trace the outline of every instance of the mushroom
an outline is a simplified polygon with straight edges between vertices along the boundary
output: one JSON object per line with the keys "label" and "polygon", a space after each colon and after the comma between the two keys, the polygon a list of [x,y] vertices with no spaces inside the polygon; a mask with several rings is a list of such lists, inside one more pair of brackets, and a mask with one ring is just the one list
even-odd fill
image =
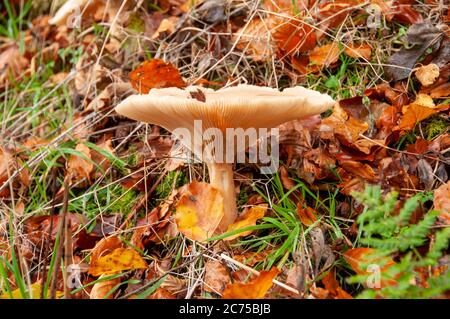
{"label": "mushroom", "polygon": [[[233,176],[233,164],[228,161],[218,161],[214,153],[214,148],[207,148],[205,157],[204,142],[200,146],[195,141],[195,136],[204,136],[194,121],[200,119],[202,124],[201,131],[219,130],[225,137],[227,128],[257,129],[262,128],[270,129],[288,121],[322,113],[334,105],[334,100],[325,94],[301,87],[286,88],[282,92],[273,88],[248,85],[237,86],[216,90],[202,88],[195,86],[188,87],[184,89],[172,88],[153,89],[147,94],[130,96],[120,103],[115,109],[117,113],[135,120],[158,125],[173,133],[176,137],[180,138],[183,144],[192,151],[195,156],[203,159],[207,166],[211,185],[221,191],[224,199],[224,216],[218,228],[224,232],[230,224],[234,222],[237,216],[236,197]],[[194,141],[188,138],[184,135],[194,136]],[[225,156],[230,156],[227,148]]]}

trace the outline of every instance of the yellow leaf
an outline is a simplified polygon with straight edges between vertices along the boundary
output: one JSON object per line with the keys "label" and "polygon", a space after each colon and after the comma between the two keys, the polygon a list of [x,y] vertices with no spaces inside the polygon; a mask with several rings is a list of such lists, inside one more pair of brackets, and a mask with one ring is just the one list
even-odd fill
{"label": "yellow leaf", "polygon": [[435,64],[432,63],[427,65],[422,66],[416,70],[415,74],[417,78],[423,86],[429,86],[433,84],[436,80],[439,77],[440,73],[439,67]]}
{"label": "yellow leaf", "polygon": [[[39,299],[42,287],[40,282],[36,282],[30,286],[31,289],[27,289],[30,298],[35,299]],[[6,292],[1,295],[0,294],[0,299],[24,299],[24,298],[19,287],[11,292],[11,296],[10,294]],[[56,291],[56,293],[55,297],[57,298],[61,298],[64,294],[60,291]]]}
{"label": "yellow leaf", "polygon": [[177,224],[179,231],[191,240],[204,241],[213,235],[220,222],[224,215],[224,206],[222,193],[207,183],[199,182],[194,182],[180,189],[181,197],[176,206],[175,220]]}
{"label": "yellow leaf", "polygon": [[144,269],[148,267],[147,263],[144,260],[139,254],[138,252],[133,249],[129,248],[118,248],[109,254],[98,258],[98,259],[91,262],[90,266],[89,273],[94,276],[107,275],[111,274],[118,273],[125,270],[140,269]]}
{"label": "yellow leaf", "polygon": [[223,293],[222,298],[225,299],[260,299],[264,298],[267,292],[273,285],[273,279],[278,275],[279,271],[275,266],[269,271],[261,271],[258,277],[255,278],[247,283],[234,283],[227,286]]}
{"label": "yellow leaf", "polygon": [[[267,207],[265,206],[253,206],[242,216],[238,220],[232,224],[228,226],[227,232],[229,232],[251,226],[255,225],[257,220],[264,217]],[[230,241],[236,238],[241,237],[247,236],[253,232],[251,229],[247,231],[238,233],[230,236],[224,239],[225,240]]]}

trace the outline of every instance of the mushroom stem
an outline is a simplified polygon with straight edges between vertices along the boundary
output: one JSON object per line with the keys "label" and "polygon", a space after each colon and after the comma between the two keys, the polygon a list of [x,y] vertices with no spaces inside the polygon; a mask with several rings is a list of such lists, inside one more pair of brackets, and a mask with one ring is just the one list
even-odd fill
{"label": "mushroom stem", "polygon": [[233,168],[232,164],[224,163],[207,163],[210,179],[210,184],[221,192],[223,196],[224,200],[224,215],[219,225],[218,230],[223,232],[227,230],[228,226],[233,223],[236,219],[237,215],[236,196],[234,185],[233,174]]}

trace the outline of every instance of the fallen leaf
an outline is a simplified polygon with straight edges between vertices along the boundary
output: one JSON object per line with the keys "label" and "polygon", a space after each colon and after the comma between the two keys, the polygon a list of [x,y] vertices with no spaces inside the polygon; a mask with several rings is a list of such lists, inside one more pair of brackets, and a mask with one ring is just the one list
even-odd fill
{"label": "fallen leaf", "polygon": [[446,225],[450,225],[450,181],[446,182],[448,183],[442,185],[436,189],[434,191],[434,209],[440,211],[439,219],[445,223]]}
{"label": "fallen leaf", "polygon": [[346,160],[348,161],[344,161],[340,162],[340,166],[347,171],[353,175],[356,176],[360,177],[368,181],[369,181],[373,182],[378,181],[378,177],[374,170],[373,171],[372,167],[367,164],[356,161]]}
{"label": "fallen leaf", "polygon": [[101,256],[107,255],[111,253],[116,249],[118,248],[122,248],[123,246],[122,242],[118,236],[110,236],[108,237],[102,238],[95,246],[92,250],[91,253],[91,258],[90,262],[93,263],[93,262],[98,260]]}
{"label": "fallen leaf", "polygon": [[176,209],[175,218],[179,231],[191,240],[204,241],[213,235],[224,215],[224,208],[223,197],[219,190],[216,189],[207,183],[195,181],[183,187],[179,193],[181,197],[175,207]]}
{"label": "fallen leaf", "polygon": [[340,52],[338,45],[334,43],[330,44],[329,44],[319,47],[315,47],[311,52],[309,56],[309,58],[310,62],[321,67],[325,67],[337,62]]}
{"label": "fallen leaf", "polygon": [[115,278],[107,280],[103,278],[108,276],[102,274],[99,278],[100,281],[95,283],[93,286],[89,295],[91,300],[92,299],[113,299],[114,295],[114,294],[111,290],[119,284],[121,283],[120,278]]}
{"label": "fallen leaf", "polygon": [[272,31],[272,36],[276,43],[278,49],[282,55],[294,55],[301,52],[306,52],[312,50],[316,45],[316,36],[314,30],[307,24],[297,18],[281,18],[277,17],[270,20],[269,26]]}
{"label": "fallen leaf", "polygon": [[439,68],[436,64],[432,63],[430,63],[430,64],[422,66],[416,70],[415,75],[421,84],[425,86],[429,86],[433,84],[439,76]]}
{"label": "fallen leaf", "polygon": [[0,57],[0,86],[8,82],[10,75],[14,79],[18,80],[18,77],[25,75],[24,69],[29,65],[29,62],[23,55],[20,51],[19,46],[14,44],[7,48],[2,50]]}
{"label": "fallen leaf", "polygon": [[[241,229],[250,226],[256,225],[257,220],[263,218],[267,209],[267,205],[263,206],[261,205],[259,206],[254,206],[244,212],[235,222],[228,226],[227,233],[233,231]],[[233,240],[237,238],[247,236],[253,232],[251,229],[247,231],[238,233],[234,235],[224,238],[224,240],[229,241]]]}
{"label": "fallen leaf", "polygon": [[[427,95],[423,94],[419,94],[414,102],[408,105],[403,108],[403,116],[399,125],[393,128],[394,131],[399,130],[409,130],[413,128],[419,122],[429,117],[434,114],[438,113],[441,109],[441,107],[436,107],[432,99]],[[442,109],[446,109],[445,105]]]}
{"label": "fallen leaf", "polygon": [[154,34],[152,35],[152,39],[156,39],[160,37],[160,35],[164,33],[168,35],[173,34],[171,33],[175,32],[175,27],[179,19],[178,17],[172,16],[170,17],[162,20],[158,28]]}
{"label": "fallen leaf", "polygon": [[414,24],[423,22],[423,18],[421,14],[414,9],[411,4],[407,3],[401,3],[401,0],[399,1],[395,1],[392,9],[395,13],[394,16],[394,20],[395,20],[401,23],[408,24]]}
{"label": "fallen leaf", "polygon": [[[0,294],[0,299],[30,299],[28,298],[35,299],[39,299],[42,287],[41,283],[40,282],[36,282],[27,287],[26,285],[25,290],[26,290],[28,295],[25,297],[23,296],[20,288],[14,289],[16,290],[11,291],[11,294],[7,292],[6,292],[1,295]],[[55,297],[58,299],[62,297],[64,293],[60,291],[56,291]],[[49,297],[48,295],[47,298]]]}
{"label": "fallen leaf", "polygon": [[359,44],[361,45],[348,44],[346,48],[344,49],[344,53],[349,56],[356,59],[359,58],[369,61],[371,57],[372,51],[372,47],[368,44]]}
{"label": "fallen leaf", "polygon": [[246,283],[242,283],[238,282],[228,285],[225,289],[222,295],[222,299],[260,299],[264,298],[266,294],[273,284],[273,279],[278,275],[279,271],[275,266],[269,271],[261,271],[259,275],[255,278]]}
{"label": "fallen leaf", "polygon": [[238,30],[233,40],[237,41],[236,47],[242,51],[248,56],[252,58],[255,61],[267,61],[271,59],[274,54],[274,49],[275,45],[273,41],[272,37],[266,22],[259,18],[255,18]]}
{"label": "fallen leaf", "polygon": [[208,260],[205,265],[204,288],[205,291],[212,292],[217,294],[221,294],[227,285],[230,283],[231,279],[230,274],[226,267],[218,260]]}
{"label": "fallen leaf", "polygon": [[79,143],[74,149],[81,154],[79,155],[71,154],[67,162],[67,168],[66,175],[70,177],[71,184],[80,181],[84,178],[88,180],[90,179],[90,175],[94,168],[94,164],[91,160],[91,151],[89,147],[82,143]]}
{"label": "fallen leaf", "polygon": [[353,299],[353,297],[341,288],[338,282],[335,277],[336,273],[335,268],[334,268],[328,272],[322,279],[322,283],[323,283],[325,288],[333,298],[338,299]]}
{"label": "fallen leaf", "polygon": [[177,87],[180,88],[187,86],[182,78],[178,70],[171,64],[159,59],[152,59],[151,61],[146,61],[130,73],[129,77],[132,85],[139,93],[144,94],[149,92],[153,88]]}
{"label": "fallen leaf", "polygon": [[140,269],[144,269],[149,267],[143,258],[142,258],[136,250],[129,248],[117,248],[108,254],[100,257],[96,260],[90,263],[89,273],[93,276],[108,275],[121,272],[125,270]]}
{"label": "fallen leaf", "polygon": [[317,221],[316,213],[315,210],[308,206],[304,208],[302,203],[297,204],[297,209],[296,211],[299,218],[303,225],[307,226],[311,226],[313,224]]}
{"label": "fallen leaf", "polygon": [[385,71],[392,80],[397,81],[407,78],[413,69],[417,61],[425,52],[430,47],[439,47],[440,42],[443,35],[442,31],[429,23],[417,23],[419,24],[414,24],[407,30],[407,37],[409,44],[409,48],[402,48],[391,56],[388,61],[388,66],[385,67]]}
{"label": "fallen leaf", "polygon": [[395,265],[395,262],[391,258],[387,257],[382,258],[374,256],[376,254],[376,250],[371,248],[353,248],[346,251],[343,255],[347,262],[355,272],[359,275],[369,275],[373,273],[368,268],[369,265],[374,265],[379,267],[381,279],[378,287],[373,287],[373,289],[378,289],[390,286],[396,285],[396,280],[389,278],[383,278],[383,272],[385,272],[391,267]]}

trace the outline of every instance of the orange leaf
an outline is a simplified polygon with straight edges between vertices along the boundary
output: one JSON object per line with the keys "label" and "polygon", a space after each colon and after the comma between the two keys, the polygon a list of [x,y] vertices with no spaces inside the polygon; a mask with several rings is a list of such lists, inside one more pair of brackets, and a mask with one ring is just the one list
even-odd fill
{"label": "orange leaf", "polygon": [[[382,278],[382,273],[386,271],[391,267],[395,265],[395,262],[391,258],[387,257],[382,257],[384,258],[373,256],[376,254],[376,250],[371,248],[353,248],[348,250],[344,253],[344,257],[347,262],[355,272],[359,275],[368,275],[373,274],[365,268],[370,264],[379,265],[380,269],[380,274]],[[396,285],[396,281],[392,279],[385,279],[381,278],[380,288]]]}
{"label": "orange leaf", "polygon": [[157,59],[153,59],[149,61],[146,61],[130,73],[129,77],[132,85],[139,93],[148,93],[153,88],[178,87],[178,88],[185,87],[186,85],[179,72],[172,64],[164,62],[163,60]]}
{"label": "orange leaf", "polygon": [[[250,226],[256,225],[256,221],[264,216],[268,206],[264,206],[255,206],[251,207],[248,211],[232,224],[228,226],[227,232],[229,232],[240,229]],[[226,241],[230,241],[239,237],[243,237],[248,235],[252,233],[252,229],[248,231],[242,232],[225,238]]]}
{"label": "orange leaf", "polygon": [[309,206],[305,208],[302,207],[302,203],[299,203],[297,206],[297,215],[299,216],[300,220],[305,226],[309,226],[313,224],[313,223],[317,221],[317,217],[315,215],[315,210],[310,207]]}
{"label": "orange leaf", "polygon": [[264,298],[267,292],[273,285],[273,279],[278,275],[279,271],[275,266],[269,271],[261,271],[258,277],[255,278],[247,283],[235,283],[228,285],[225,289],[223,293],[222,298],[227,299],[260,299]]}
{"label": "orange leaf", "polygon": [[[113,288],[119,284],[121,283],[120,278],[114,278],[112,279],[99,281],[94,284],[89,295],[90,299],[113,299],[114,295],[114,293],[110,293]],[[102,275],[98,278],[101,279],[107,275]]]}
{"label": "orange leaf", "polygon": [[439,211],[441,212],[439,217],[440,221],[441,219],[445,224],[450,225],[450,181],[445,184],[442,185],[434,191],[434,208]]}
{"label": "orange leaf", "polygon": [[432,115],[438,113],[439,109],[432,108],[413,103],[408,108],[403,116],[401,121],[399,125],[393,128],[394,131],[399,130],[409,130],[413,128],[417,123],[431,116]]}
{"label": "orange leaf", "polygon": [[85,178],[89,181],[90,174],[93,170],[94,166],[93,162],[87,159],[91,159],[91,152],[89,148],[84,143],[80,143],[76,146],[75,150],[85,155],[83,156],[75,155],[71,155],[68,160],[67,165],[67,175],[71,177],[71,181],[74,182],[80,181],[81,179]]}
{"label": "orange leaf", "polygon": [[308,25],[300,21],[293,18],[289,20],[277,18],[273,20],[271,27],[273,37],[279,50],[284,55],[293,55],[301,52],[305,52],[313,49],[316,44],[316,36],[313,29]]}
{"label": "orange leaf", "polygon": [[94,276],[107,275],[122,272],[120,271],[135,269],[144,269],[149,267],[143,258],[142,258],[136,250],[129,248],[117,248],[109,254],[98,258],[98,259],[91,262],[90,266],[89,273]]}
{"label": "orange leaf", "polygon": [[224,204],[223,195],[216,189],[207,183],[201,182],[194,182],[183,187],[180,191],[181,197],[176,206],[175,220],[177,224],[179,231],[192,240],[204,241],[213,235],[220,222],[224,215]]}
{"label": "orange leaf", "polygon": [[273,47],[274,45],[269,29],[266,22],[259,18],[255,18],[246,25],[237,31],[235,38],[237,42],[237,48],[243,51],[246,55],[251,57],[254,61],[266,61],[271,59],[273,55],[274,51]]}
{"label": "orange leaf", "polygon": [[372,50],[371,46],[368,44],[364,44],[356,45],[350,44],[345,48],[344,52],[349,56],[356,59],[361,58],[366,60],[370,60],[371,56]]}
{"label": "orange leaf", "polygon": [[328,66],[334,63],[338,60],[340,52],[339,47],[334,43],[330,44],[328,44],[321,47],[317,47],[311,52],[309,56],[310,62],[316,65],[323,67]]}
{"label": "orange leaf", "polygon": [[324,285],[326,290],[336,299],[353,299],[353,297],[341,288],[338,282],[335,277],[335,269],[334,269],[330,271],[322,278],[322,282]]}

